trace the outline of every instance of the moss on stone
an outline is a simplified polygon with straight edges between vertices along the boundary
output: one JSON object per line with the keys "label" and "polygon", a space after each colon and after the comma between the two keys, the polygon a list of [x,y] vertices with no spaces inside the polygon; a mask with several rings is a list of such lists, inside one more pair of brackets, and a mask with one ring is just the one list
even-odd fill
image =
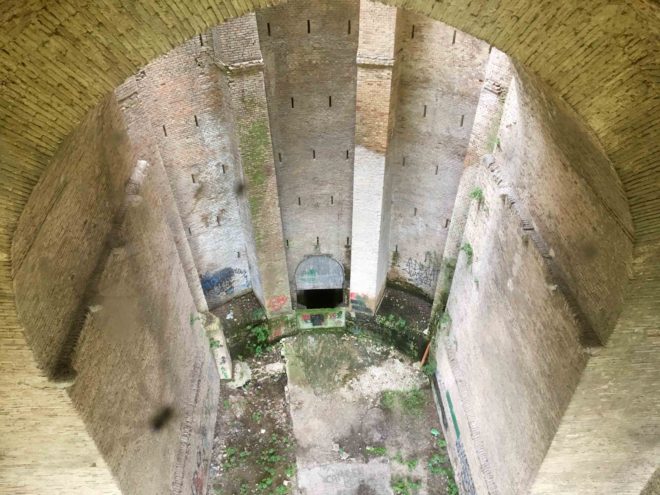
{"label": "moss on stone", "polygon": [[[263,201],[266,196],[264,190],[267,184],[268,177],[267,173],[268,155],[271,149],[268,123],[264,117],[249,124],[242,125],[240,131],[240,151],[244,174],[246,181],[249,208],[254,220],[259,220],[263,207]],[[260,240],[259,230],[255,229],[255,242],[259,246]]]}

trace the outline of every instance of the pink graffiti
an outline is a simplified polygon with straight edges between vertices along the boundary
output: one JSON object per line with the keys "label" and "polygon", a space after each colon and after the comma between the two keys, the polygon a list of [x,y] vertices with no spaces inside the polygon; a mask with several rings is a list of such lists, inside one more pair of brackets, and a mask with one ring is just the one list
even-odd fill
{"label": "pink graffiti", "polygon": [[286,295],[280,295],[276,296],[270,298],[267,302],[267,307],[269,311],[276,312],[280,311],[284,306],[288,303],[289,299]]}

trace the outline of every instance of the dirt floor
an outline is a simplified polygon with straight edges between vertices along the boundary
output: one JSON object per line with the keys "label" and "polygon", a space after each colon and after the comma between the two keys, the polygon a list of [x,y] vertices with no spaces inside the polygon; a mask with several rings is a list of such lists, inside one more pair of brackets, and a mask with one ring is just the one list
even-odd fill
{"label": "dirt floor", "polygon": [[409,324],[414,325],[421,329],[427,328],[429,323],[432,306],[431,302],[412,293],[392,287],[386,287],[383,298],[379,306],[377,314],[385,317],[391,314],[396,315],[406,320]]}
{"label": "dirt floor", "polygon": [[252,377],[243,385],[224,381],[221,386],[220,401],[214,441],[214,449],[210,473],[209,495],[287,494],[292,493],[295,482],[295,444],[285,391],[287,380],[279,346],[274,346],[261,355],[247,360]]}
{"label": "dirt floor", "polygon": [[237,358],[242,355],[247,355],[246,347],[250,338],[249,326],[265,321],[265,312],[253,292],[248,293],[235,298],[211,311],[214,315],[218,317],[222,325],[224,333],[231,355]]}
{"label": "dirt floor", "polygon": [[209,493],[213,495],[279,494],[320,495],[453,495],[454,489],[449,466],[428,380],[407,357],[390,347],[365,336],[359,337],[343,334],[302,334],[281,341],[259,357],[246,360],[253,374],[246,384],[237,388],[223,383]]}

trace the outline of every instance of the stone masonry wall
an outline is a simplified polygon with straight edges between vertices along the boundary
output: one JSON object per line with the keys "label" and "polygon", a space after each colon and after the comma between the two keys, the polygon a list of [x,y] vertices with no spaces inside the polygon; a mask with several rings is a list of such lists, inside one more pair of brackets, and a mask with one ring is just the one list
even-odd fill
{"label": "stone masonry wall", "polygon": [[630,275],[633,228],[626,200],[619,180],[609,160],[589,131],[582,127],[572,111],[562,102],[551,96],[543,84],[518,69],[517,79],[507,99],[494,152],[503,180],[516,191],[535,226],[544,235],[562,278],[583,314],[587,329],[596,343],[605,342],[612,330],[621,310],[627,280]]}
{"label": "stone masonry wall", "polygon": [[393,130],[388,149],[388,172],[391,176],[392,186],[391,200],[390,251],[392,262],[389,277],[410,283],[432,297],[434,293],[445,240],[464,159],[483,81],[488,52],[486,44],[439,22],[431,21],[413,13],[402,11],[398,17],[395,49],[396,61],[394,70],[397,74],[396,111]]}
{"label": "stone masonry wall", "polygon": [[108,253],[107,246],[115,218],[124,197],[124,187],[132,168],[130,144],[124,131],[122,117],[114,97],[108,97],[84,120],[76,133],[70,136],[50,168],[40,181],[23,214],[12,246],[13,274],[19,314],[39,366],[50,376],[65,377],[70,374],[70,358],[83,324],[88,305],[92,302],[94,281]]}
{"label": "stone masonry wall", "polygon": [[348,268],[350,264],[350,245],[352,210],[356,69],[356,57],[359,27],[359,3],[351,0],[328,2],[294,0],[286,4],[257,12],[257,22],[262,53],[275,161],[289,276],[293,283],[296,268],[306,255],[328,254]]}
{"label": "stone masonry wall", "polygon": [[[163,213],[161,186],[167,183],[164,168],[140,160],[127,191],[125,215],[119,229],[119,241],[112,249],[97,288],[98,301],[87,317],[75,355],[74,367],[78,375],[69,393],[125,493],[143,493],[202,494],[206,486],[217,407],[219,380],[202,322],[187,288],[187,283],[172,236]],[[154,418],[161,416],[168,410],[163,426],[154,427]]]}
{"label": "stone masonry wall", "polygon": [[[21,298],[21,316],[46,373],[70,380],[70,397],[122,490],[128,493],[194,493],[193,483],[204,486],[217,400],[218,377],[175,238],[170,213],[175,209],[167,178],[159,160],[151,165],[138,157],[152,150],[141,141],[133,143],[127,134],[125,116],[139,118],[141,114],[120,109],[113,94],[91,114],[62,149],[59,158],[47,172],[26,212],[26,223],[15,245],[18,260],[15,282]],[[165,409],[170,411],[165,427],[157,431],[151,429],[151,420]],[[127,101],[136,101],[136,91],[127,91]],[[129,126],[148,126],[148,122],[129,122]]]}
{"label": "stone masonry wall", "polygon": [[218,69],[209,53],[211,42],[211,36],[201,35],[190,40],[145,67],[137,77],[139,93],[152,124],[152,134],[157,143],[174,192],[209,307],[213,308],[251,288],[245,240],[235,189],[238,181],[237,158],[232,149],[230,137],[233,130],[228,95],[222,92],[218,79]]}
{"label": "stone masonry wall", "polygon": [[[221,25],[213,30],[215,59],[222,69],[221,85],[230,97],[234,120],[235,145],[240,155],[240,206],[249,246],[248,255],[255,294],[270,315],[289,312],[291,308],[291,300],[285,253],[277,178],[275,168],[264,79],[263,64],[259,48],[256,18],[253,14]],[[237,43],[244,49],[235,50]]]}
{"label": "stone masonry wall", "polygon": [[361,0],[360,5],[359,43],[357,59],[356,116],[352,227],[350,300],[353,311],[374,312],[379,304],[384,289],[389,260],[388,243],[390,197],[385,195],[385,165],[390,117],[392,68],[394,60],[394,35],[397,9],[368,0]]}
{"label": "stone masonry wall", "polygon": [[[451,395],[452,406],[444,396],[446,412],[456,403],[465,414],[460,418],[454,438],[461,441],[451,446],[455,460],[466,455],[471,478],[486,486],[491,494],[522,494],[528,492],[580,377],[587,358],[580,344],[580,330],[562,293],[552,285],[543,255],[534,243],[510,197],[497,185],[495,177],[482,167],[477,178],[483,192],[483,201],[472,201],[463,239],[463,249],[459,255],[445,317],[448,336],[439,340],[446,351],[458,391]],[[466,480],[464,467],[459,462],[457,469]],[[445,387],[452,389],[450,382]]]}

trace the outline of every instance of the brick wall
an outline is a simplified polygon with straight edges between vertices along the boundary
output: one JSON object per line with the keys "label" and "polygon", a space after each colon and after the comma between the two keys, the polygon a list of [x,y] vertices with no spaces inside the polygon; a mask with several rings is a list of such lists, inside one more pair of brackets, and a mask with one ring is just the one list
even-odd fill
{"label": "brick wall", "polygon": [[484,76],[488,47],[482,42],[441,23],[431,21],[410,12],[402,12],[398,17],[396,31],[395,93],[396,111],[393,117],[394,125],[388,148],[388,172],[392,180],[389,247],[393,260],[388,277],[406,281],[432,297],[434,293],[441,259],[457,188],[463,168],[463,162]]}
{"label": "brick wall", "polygon": [[[610,493],[629,495],[658,493],[658,460],[660,456],[660,425],[657,419],[657,412],[660,408],[660,371],[657,366],[660,353],[660,334],[656,309],[660,306],[660,262],[660,246],[657,242],[639,245],[635,250],[632,279],[626,292],[624,308],[607,344],[590,359],[549,449],[530,493],[537,495],[553,495],[557,493],[577,493],[587,495]],[[650,481],[655,471],[655,482]],[[648,482],[647,491],[643,491]]]}
{"label": "brick wall", "polygon": [[[222,84],[230,98],[234,117],[234,133],[237,149],[240,154],[240,165],[241,183],[244,187],[240,200],[241,210],[247,238],[250,242],[248,251],[256,295],[269,315],[290,312],[291,300],[285,255],[278,183],[275,168],[262,61],[260,55],[256,20],[254,14],[216,27],[213,31],[216,62],[223,68]],[[239,38],[243,46],[251,48],[239,52],[242,58],[232,51],[235,38]]]}
{"label": "brick wall", "polygon": [[273,146],[289,276],[293,283],[296,268],[306,255],[328,254],[345,266],[349,267],[352,207],[356,58],[359,27],[357,2],[345,0],[329,3],[298,0],[256,13],[264,64],[264,70]]}
{"label": "brick wall", "polygon": [[13,244],[13,275],[20,319],[25,327],[27,337],[39,365],[48,375],[64,377],[70,374],[70,359],[89,305],[93,303],[93,284],[107,255],[113,224],[124,197],[124,186],[132,169],[131,147],[125,132],[121,113],[114,98],[107,98],[81,125],[78,131],[67,140],[47,174],[43,176],[23,214]]}
{"label": "brick wall", "polygon": [[218,68],[209,54],[211,37],[201,34],[145,67],[136,78],[140,97],[151,122],[151,130],[169,177],[208,304],[212,308],[250,289],[251,281],[248,265],[245,239],[235,190],[239,177],[237,171],[237,157],[230,143],[232,128],[230,107],[227,94],[222,92],[218,79]]}
{"label": "brick wall", "polygon": [[[657,99],[653,98],[654,35],[658,30],[657,7],[643,0],[618,4],[596,0],[585,9],[582,2],[570,1],[548,5],[524,0],[495,7],[484,2],[395,2],[451,24],[499,47],[547,82],[552,92],[562,97],[595,133],[621,178],[635,225],[637,264],[626,316],[625,338],[618,339],[616,329],[598,367],[587,368],[585,395],[589,396],[590,387],[613,390],[588,398],[574,410],[574,430],[568,429],[566,438],[574,438],[575,431],[581,432],[579,448],[566,441],[563,453],[573,452],[570,462],[554,465],[563,475],[562,488],[549,489],[550,493],[573,490],[565,487],[602,479],[591,491],[633,493],[644,473],[633,469],[615,469],[625,464],[639,467],[658,457],[652,448],[638,448],[635,439],[653,439],[654,430],[643,419],[657,409],[657,353],[652,346],[657,317],[658,274],[654,271],[660,199],[655,182],[657,167]],[[86,114],[108,93],[147,62],[222,20],[237,16],[257,6],[254,2],[225,1],[208,5],[200,2],[123,2],[111,8],[106,3],[88,4],[83,11],[64,3],[25,6],[24,2],[8,0],[2,8],[0,115],[3,130],[0,160],[0,296],[2,372],[3,412],[9,416],[1,431],[11,452],[0,459],[5,476],[0,487],[7,493],[56,493],[75,491],[113,492],[104,468],[91,468],[95,454],[71,407],[62,400],[62,391],[38,376],[20,323],[16,319],[16,297],[9,272],[14,262],[10,250],[20,215],[41,175],[46,171],[65,138],[84,120]],[[627,418],[622,437],[607,437],[613,429],[622,426],[617,417]],[[62,455],[44,455],[45,449],[19,449],[23,445],[48,445],[48,450]],[[612,463],[607,477],[601,477],[607,456]],[[56,459],[67,458],[67,476]],[[625,378],[616,382],[621,369]]]}
{"label": "brick wall", "polygon": [[[171,212],[176,212],[167,177],[160,161],[150,163],[137,159],[153,149],[127,130],[147,126],[135,92],[124,91],[121,110],[114,95],[107,98],[70,138],[28,206],[15,246],[17,257],[24,262],[16,266],[15,283],[21,298],[20,315],[44,371],[57,378],[68,380],[70,397],[122,490],[128,493],[192,493],[191,486],[195,479],[204,486],[216,409],[218,377],[175,239],[177,224],[171,222]],[[151,431],[150,420],[166,407],[172,411],[171,420],[161,431]]]}
{"label": "brick wall", "polygon": [[386,184],[385,164],[390,118],[392,83],[392,68],[394,60],[394,35],[397,10],[369,0],[362,0],[360,4],[360,25],[357,61],[354,170],[353,201],[350,302],[353,311],[374,312],[379,304],[384,288],[389,261],[388,242],[390,195]]}
{"label": "brick wall", "polygon": [[[464,250],[460,253],[447,306],[448,336],[443,340],[456,385],[452,387],[450,378],[444,388],[450,390],[452,404],[458,404],[463,411],[459,426],[461,447],[467,455],[471,479],[479,479],[478,484],[487,486],[490,493],[513,494],[528,492],[580,377],[587,358],[580,344],[580,332],[562,293],[552,287],[543,256],[524,227],[523,220],[513,202],[497,184],[494,175],[482,168],[477,179],[485,196],[481,202],[472,201],[463,239]],[[454,442],[453,453],[459,477],[467,479],[459,459],[460,450]],[[445,410],[450,411],[449,399],[443,396]]]}
{"label": "brick wall", "polygon": [[[565,410],[580,397],[582,409],[573,409],[571,426],[598,411],[587,389],[570,400],[578,384],[601,380],[603,371],[586,363],[595,345],[604,340],[621,308],[627,282],[632,246],[625,229],[629,228],[617,178],[609,173],[609,161],[568,108],[548,94],[540,82],[520,71],[509,89],[498,132],[489,132],[486,142],[474,142],[475,155],[465,158],[473,162],[482,151],[492,148],[493,154],[482,157],[480,166],[471,165],[471,193],[466,196],[469,207],[451,287],[442,334],[450,333],[438,351],[443,385],[462,414],[456,419],[463,434],[455,440],[452,454],[461,478],[489,488],[489,493],[527,493],[534,487],[541,493],[572,489],[577,484],[586,490],[605,489],[606,483],[595,485],[577,483],[575,474],[564,474],[565,484],[535,480],[550,444],[566,447],[567,436],[553,440],[561,424],[566,424]],[[547,467],[549,473],[564,465],[557,456]],[[599,246],[587,252],[584,245]],[[628,340],[629,351],[638,348]],[[608,306],[594,309],[593,302]],[[652,399],[643,403],[645,408],[651,407]],[[445,396],[444,409],[450,407]],[[596,179],[594,169],[601,170]],[[653,379],[644,380],[647,387]]]}
{"label": "brick wall", "polygon": [[[164,170],[155,164],[147,167],[142,183],[131,187],[124,219],[120,227],[121,243],[111,250],[96,289],[99,301],[87,316],[73,362],[77,376],[69,394],[85,421],[89,430],[125,493],[152,493],[197,494],[206,486],[218,400],[218,376],[201,320],[187,288],[187,283],[172,236],[163,213],[160,185],[167,182]],[[153,420],[169,410],[168,421],[158,430],[153,429]]]}
{"label": "brick wall", "polygon": [[604,343],[612,330],[621,309],[632,256],[632,223],[620,182],[610,162],[590,132],[582,126],[568,107],[550,95],[543,84],[518,70],[518,82],[512,89],[506,103],[494,155],[503,164],[500,168],[503,180],[517,192],[531,219],[547,241],[561,276],[571,291],[595,339]]}

